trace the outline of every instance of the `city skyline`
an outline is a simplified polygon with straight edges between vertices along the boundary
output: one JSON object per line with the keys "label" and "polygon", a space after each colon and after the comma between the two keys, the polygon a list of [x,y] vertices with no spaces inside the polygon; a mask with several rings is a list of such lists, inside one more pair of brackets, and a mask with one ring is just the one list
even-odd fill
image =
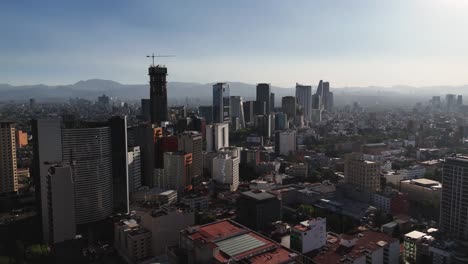
{"label": "city skyline", "polygon": [[[177,1],[130,4],[124,1],[95,3],[87,1],[76,3],[64,3],[52,0],[39,3],[1,3],[0,14],[5,21],[0,28],[0,33],[10,41],[0,43],[0,82],[12,84],[63,84],[95,78],[114,80],[123,83],[145,83],[146,77],[140,73],[151,61],[144,57],[153,52],[164,54],[176,54],[176,58],[162,58],[156,62],[166,64],[170,70],[169,81],[178,81],[206,83],[220,81],[238,81],[250,83],[269,82],[274,86],[290,87],[294,82],[313,83],[321,79],[333,80],[335,86],[407,85],[418,86],[445,85],[462,85],[468,83],[463,73],[468,69],[464,62],[468,55],[464,49],[468,40],[461,32],[468,19],[464,15],[468,9],[468,4],[461,1],[395,1],[380,3],[364,0],[343,3],[334,1],[311,1],[295,3],[275,2],[268,5],[245,1],[226,3],[207,1],[188,3]],[[193,71],[194,68],[204,68],[204,71]],[[24,76],[24,70],[31,73]]]}

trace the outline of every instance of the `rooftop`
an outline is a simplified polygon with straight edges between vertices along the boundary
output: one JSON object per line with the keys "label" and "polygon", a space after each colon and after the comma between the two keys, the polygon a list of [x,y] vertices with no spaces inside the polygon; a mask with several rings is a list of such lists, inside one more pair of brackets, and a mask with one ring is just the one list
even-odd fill
{"label": "rooftop", "polygon": [[416,239],[418,239],[426,235],[427,234],[419,231],[414,230],[416,231],[413,231],[409,233],[405,234],[405,238]]}
{"label": "rooftop", "polygon": [[276,196],[270,193],[262,191],[247,191],[242,193],[242,195],[243,195],[256,200],[265,200],[275,198]]}
{"label": "rooftop", "polygon": [[207,246],[220,249],[217,253],[214,253],[214,257],[218,263],[225,263],[230,260],[244,260],[249,263],[266,263],[270,264],[277,263],[282,263],[288,261],[292,261],[299,255],[293,251],[283,247],[279,244],[264,237],[230,220],[223,220],[221,221],[197,227],[193,227],[182,231],[189,239],[199,242],[199,246]]}
{"label": "rooftop", "polygon": [[[329,234],[327,240],[327,246],[321,251],[315,254],[312,259],[315,263],[330,264],[342,263],[347,260],[354,260],[370,252],[372,252],[390,243],[397,242],[398,244],[398,240],[387,235],[386,234],[369,230],[363,230],[363,231],[354,235],[346,235],[338,236],[333,234]],[[350,240],[355,239],[355,244],[348,247],[341,245],[341,239]]]}

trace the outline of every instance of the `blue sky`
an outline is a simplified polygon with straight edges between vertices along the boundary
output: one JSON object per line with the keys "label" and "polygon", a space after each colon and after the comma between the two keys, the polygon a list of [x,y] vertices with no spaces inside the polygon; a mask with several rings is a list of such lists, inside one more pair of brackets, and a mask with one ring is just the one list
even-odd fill
{"label": "blue sky", "polygon": [[6,0],[0,2],[0,83],[21,84],[67,84],[82,80],[94,78],[110,79],[124,83],[147,83],[146,69],[150,61],[144,56],[151,53],[176,54],[176,58],[163,58],[158,61],[168,66],[170,81],[214,82],[219,81],[269,82],[275,85],[290,87],[296,82],[316,84],[319,79],[327,79],[334,87],[405,84],[418,86],[447,84],[451,85],[468,84],[468,0],[311,0],[285,1],[247,0],[225,1],[221,0],[173,1],[138,0],[90,1],[44,0],[38,1]]}

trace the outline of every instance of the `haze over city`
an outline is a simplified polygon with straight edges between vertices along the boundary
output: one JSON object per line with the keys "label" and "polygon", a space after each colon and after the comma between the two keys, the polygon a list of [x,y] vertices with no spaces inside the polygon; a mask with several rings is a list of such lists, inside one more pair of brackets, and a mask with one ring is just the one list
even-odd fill
{"label": "haze over city", "polygon": [[404,85],[417,86],[466,85],[468,35],[464,34],[468,20],[468,2],[456,0],[376,1],[368,0],[346,1],[272,1],[268,3],[261,1],[136,1],[45,1],[1,1],[0,6],[0,34],[2,38],[0,45],[0,82],[14,85],[37,84],[63,85],[94,78],[112,80],[127,84],[139,84],[147,82],[140,70],[151,62],[144,57],[152,52],[178,55],[174,58],[161,58],[156,62],[165,64],[171,68],[169,81],[209,83],[220,81],[236,81],[250,83],[267,81],[276,86],[291,87],[296,83],[315,83],[319,79],[331,79],[335,87],[355,87]]}
{"label": "haze over city", "polygon": [[180,1],[106,1],[18,1],[0,2],[0,244],[0,264],[392,264],[468,264],[468,69],[468,34],[468,2],[452,0],[337,1],[333,0],[263,1]]}

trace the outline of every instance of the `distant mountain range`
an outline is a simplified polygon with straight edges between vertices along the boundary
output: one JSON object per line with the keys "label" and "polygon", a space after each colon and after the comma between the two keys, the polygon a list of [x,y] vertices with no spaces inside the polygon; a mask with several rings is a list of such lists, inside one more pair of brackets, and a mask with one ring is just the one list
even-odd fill
{"label": "distant mountain range", "polygon": [[[14,86],[7,84],[0,84],[0,101],[25,101],[30,98],[34,98],[40,102],[51,101],[61,101],[78,97],[94,100],[99,96],[103,94],[116,98],[127,100],[138,100],[142,98],[149,98],[149,84],[123,84],[109,80],[91,79],[92,80],[80,81],[74,84],[50,86],[41,84],[33,85]],[[409,104],[419,101],[425,101],[434,95],[443,95],[447,93],[462,94],[468,94],[468,85],[463,86],[446,86],[416,87],[404,86],[382,87],[375,86],[371,87],[356,87],[336,88],[332,86],[331,90],[335,95],[335,100],[336,104],[342,104],[351,103],[355,101],[365,104],[379,104],[388,103]],[[198,104],[210,104],[212,96],[212,83],[205,84],[185,82],[168,82],[168,97],[170,103],[183,103],[187,99]],[[238,95],[243,96],[244,100],[251,100],[255,98],[256,94],[255,84],[251,84],[239,82],[229,82],[231,90],[231,95]],[[281,96],[294,95],[294,91],[293,87],[287,88],[272,86],[272,92],[275,93],[276,105],[280,105]],[[314,93],[317,85],[316,84],[311,85]]]}

